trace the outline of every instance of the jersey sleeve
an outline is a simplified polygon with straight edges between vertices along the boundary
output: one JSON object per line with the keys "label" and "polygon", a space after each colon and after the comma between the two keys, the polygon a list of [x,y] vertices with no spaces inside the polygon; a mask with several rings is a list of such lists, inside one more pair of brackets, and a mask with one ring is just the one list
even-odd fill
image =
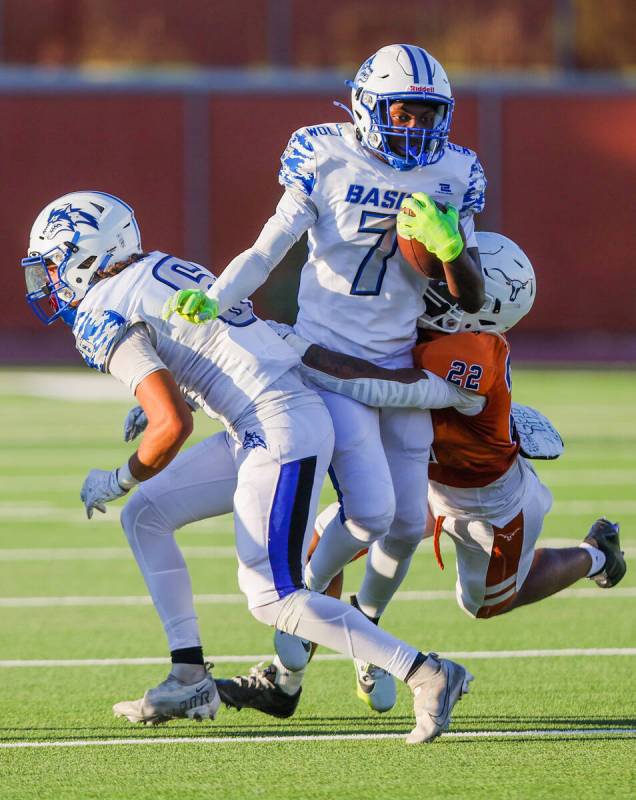
{"label": "jersey sleeve", "polygon": [[504,339],[488,333],[467,333],[461,333],[444,335],[431,341],[419,345],[415,348],[414,357],[416,366],[429,370],[445,380],[467,390],[485,396],[490,392],[504,374],[508,349]]}
{"label": "jersey sleeve", "polygon": [[482,166],[476,155],[469,172],[468,186],[464,195],[460,212],[460,217],[464,217],[480,213],[484,209],[485,203],[485,193],[487,182]]}
{"label": "jersey sleeve", "polygon": [[88,366],[104,373],[108,372],[108,364],[115,347],[125,334],[128,326],[126,319],[120,314],[113,310],[108,310],[90,309],[92,310],[77,313],[73,327],[73,332],[77,349]]}
{"label": "jersey sleeve", "polygon": [[316,163],[314,147],[304,128],[294,133],[281,157],[281,167],[279,173],[279,183],[287,189],[300,191],[308,197],[312,194],[316,179]]}
{"label": "jersey sleeve", "polygon": [[154,348],[145,325],[141,323],[131,327],[121,339],[114,349],[111,356],[108,370],[111,375],[126,385],[134,395],[139,384],[150,374],[166,367]]}

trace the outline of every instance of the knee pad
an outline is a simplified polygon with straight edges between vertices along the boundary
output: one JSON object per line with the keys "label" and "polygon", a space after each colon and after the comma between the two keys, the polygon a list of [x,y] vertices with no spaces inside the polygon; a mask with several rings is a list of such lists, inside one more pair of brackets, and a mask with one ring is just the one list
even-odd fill
{"label": "knee pad", "polygon": [[384,513],[378,513],[372,516],[368,516],[361,514],[355,514],[345,520],[344,524],[351,536],[358,540],[365,546],[386,535],[391,527],[395,511],[395,505],[392,504]]}
{"label": "knee pad", "polygon": [[277,601],[250,609],[251,614],[259,621],[269,626],[274,626],[279,630],[289,634],[294,634],[299,620],[303,613],[304,609],[312,594],[311,592],[305,589],[300,589]]}

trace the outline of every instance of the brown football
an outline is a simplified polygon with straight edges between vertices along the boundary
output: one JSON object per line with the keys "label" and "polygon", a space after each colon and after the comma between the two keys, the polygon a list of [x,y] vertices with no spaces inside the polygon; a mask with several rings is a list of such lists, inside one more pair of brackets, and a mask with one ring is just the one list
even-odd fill
{"label": "brown football", "polygon": [[[438,280],[445,280],[445,275],[442,263],[436,256],[430,253],[422,243],[415,239],[410,239],[401,237],[398,232],[397,236],[399,249],[401,254],[411,267],[426,277]],[[404,207],[401,212],[410,216],[414,216],[411,210]]]}

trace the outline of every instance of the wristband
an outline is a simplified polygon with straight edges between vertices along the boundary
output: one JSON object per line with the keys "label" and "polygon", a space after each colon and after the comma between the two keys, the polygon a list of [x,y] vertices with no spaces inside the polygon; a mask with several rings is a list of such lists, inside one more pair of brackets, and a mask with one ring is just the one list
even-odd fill
{"label": "wristband", "polygon": [[124,462],[126,463],[116,470],[116,475],[119,486],[127,491],[131,489],[141,482],[133,476],[130,470],[128,462]]}

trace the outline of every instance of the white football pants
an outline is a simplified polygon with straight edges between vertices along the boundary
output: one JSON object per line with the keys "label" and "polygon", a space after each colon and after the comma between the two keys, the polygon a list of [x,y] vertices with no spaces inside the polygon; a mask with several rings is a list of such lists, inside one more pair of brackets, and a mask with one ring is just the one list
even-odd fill
{"label": "white football pants", "polygon": [[378,629],[354,608],[336,600],[303,589],[302,570],[311,536],[319,494],[331,456],[334,437],[330,417],[317,398],[315,402],[245,426],[239,436],[248,449],[225,434],[217,434],[182,453],[156,477],[143,483],[122,511],[122,524],[167,634],[170,650],[201,645],[193,603],[191,581],[173,532],[187,523],[234,510],[239,584],[255,617],[265,623],[383,667],[403,680],[419,651]]}

